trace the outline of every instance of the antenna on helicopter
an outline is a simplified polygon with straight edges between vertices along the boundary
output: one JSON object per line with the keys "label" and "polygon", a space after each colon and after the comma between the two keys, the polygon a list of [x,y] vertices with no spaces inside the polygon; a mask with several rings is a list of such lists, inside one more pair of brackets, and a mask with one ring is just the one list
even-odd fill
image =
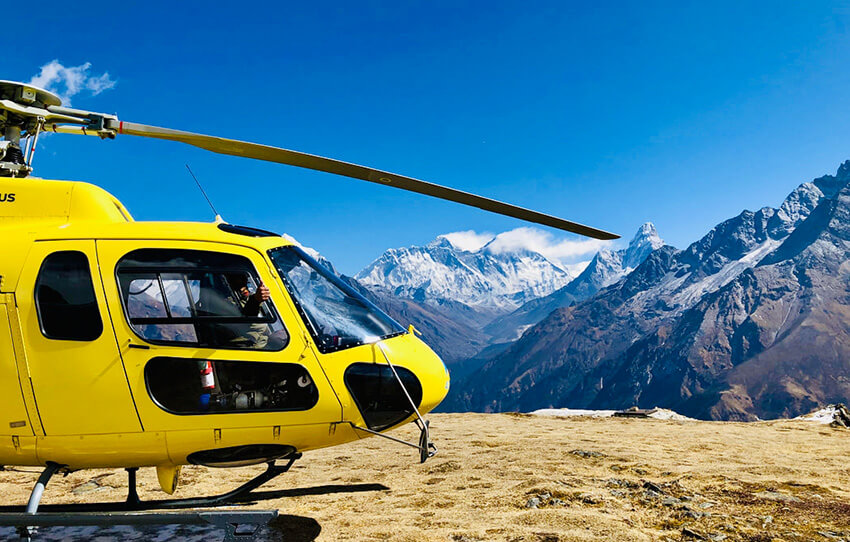
{"label": "antenna on helicopter", "polygon": [[[521,207],[440,185],[355,164],[277,147],[118,120],[117,116],[63,107],[59,98],[50,92],[17,82],[0,81],[0,128],[6,140],[0,143],[0,176],[26,177],[32,170],[20,148],[21,133],[31,137],[42,131],[88,135],[112,139],[119,134],[133,135],[180,142],[218,153],[284,164],[349,177],[418,193],[582,235],[603,240],[619,239],[619,235]],[[235,112],[249,109],[235,107]]]}
{"label": "antenna on helicopter", "polygon": [[224,221],[221,216],[217,211],[201,184],[193,172],[188,164],[184,164],[197,185],[203,196],[206,200],[213,212],[215,216],[214,222],[218,223]]}

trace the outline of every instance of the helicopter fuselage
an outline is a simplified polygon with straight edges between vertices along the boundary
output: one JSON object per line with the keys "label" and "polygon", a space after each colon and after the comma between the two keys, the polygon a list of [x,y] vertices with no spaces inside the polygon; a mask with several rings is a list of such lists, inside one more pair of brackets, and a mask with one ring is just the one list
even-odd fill
{"label": "helicopter fuselage", "polygon": [[[284,237],[221,223],[137,222],[115,197],[88,183],[0,178],[0,465],[44,465],[50,461],[73,469],[157,466],[163,490],[174,491],[169,479],[180,465],[239,466],[351,441],[369,435],[353,426],[383,431],[412,420],[411,398],[422,414],[436,407],[448,392],[449,374],[439,357],[411,331],[403,329]],[[262,284],[268,289],[267,300],[257,293]]]}

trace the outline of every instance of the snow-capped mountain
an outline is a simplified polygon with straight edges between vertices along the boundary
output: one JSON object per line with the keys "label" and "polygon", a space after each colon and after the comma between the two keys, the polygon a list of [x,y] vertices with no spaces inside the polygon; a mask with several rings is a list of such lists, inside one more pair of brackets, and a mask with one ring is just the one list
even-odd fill
{"label": "snow-capped mountain", "polygon": [[509,314],[495,318],[484,330],[495,343],[516,340],[526,330],[543,319],[558,308],[565,307],[593,296],[599,290],[617,282],[641,264],[651,252],[659,248],[664,244],[652,223],[647,222],[640,227],[627,247],[619,250],[601,249],[582,272],[565,286],[546,296],[531,300]]}
{"label": "snow-capped mountain", "polygon": [[798,186],[777,209],[766,207],[755,212],[747,211],[718,225],[682,252],[666,245],[653,251],[633,272],[584,301],[555,311],[460,384],[446,406],[463,410],[532,410],[546,407],[611,408],[663,406],[699,418],[746,419],[792,416],[807,412],[819,404],[847,401],[850,396],[850,292],[847,264],[850,255],[850,160],[841,165],[837,172]]}
{"label": "snow-capped mountain", "polygon": [[303,245],[291,235],[284,233],[282,236],[300,248],[318,263],[333,273],[338,275],[338,273],[331,261],[326,258],[316,250],[314,248]]}
{"label": "snow-capped mountain", "polygon": [[476,312],[479,328],[498,315],[511,312],[529,300],[545,296],[566,285],[573,278],[568,270],[537,252],[523,248],[504,250],[499,235],[477,250],[466,250],[452,243],[449,238],[442,236],[425,246],[391,249],[354,276],[358,282],[371,289],[390,293],[396,296],[438,306],[460,303]]}

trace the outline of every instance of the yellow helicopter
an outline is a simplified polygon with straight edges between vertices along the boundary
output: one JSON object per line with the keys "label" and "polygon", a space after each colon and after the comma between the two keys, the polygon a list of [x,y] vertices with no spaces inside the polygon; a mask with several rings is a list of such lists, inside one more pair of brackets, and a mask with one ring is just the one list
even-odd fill
{"label": "yellow helicopter", "polygon": [[[49,478],[57,472],[93,468],[125,468],[130,474],[128,507],[143,507],[135,493],[135,470],[155,466],[162,490],[171,495],[177,487],[181,465],[192,464],[224,468],[268,462],[270,469],[227,497],[254,488],[285,471],[302,452],[377,435],[417,448],[422,462],[436,452],[424,416],[441,402],[449,390],[449,373],[439,357],[409,328],[402,327],[286,238],[267,231],[224,223],[137,222],[117,198],[89,183],[28,178],[40,133],[86,134],[107,140],[123,134],[182,142],[215,152],[333,173],[424,194],[599,239],[617,239],[608,232],[439,185],[344,162],[274,147],[121,121],[115,116],[68,108],[51,92],[21,83],[0,80],[0,278],[0,465],[45,466],[26,509],[34,513]],[[412,420],[420,429],[419,443],[401,441],[384,432]]]}

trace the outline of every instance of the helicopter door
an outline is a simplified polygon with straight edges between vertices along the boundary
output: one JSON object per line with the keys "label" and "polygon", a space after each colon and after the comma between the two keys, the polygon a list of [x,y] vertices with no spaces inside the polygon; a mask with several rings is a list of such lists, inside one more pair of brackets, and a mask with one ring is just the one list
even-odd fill
{"label": "helicopter door", "polygon": [[17,299],[29,370],[36,403],[46,436],[140,432],[141,426],[132,399],[107,308],[99,273],[94,241],[88,240],[36,242],[29,255],[17,287]]}
{"label": "helicopter door", "polygon": [[[313,351],[307,345],[300,322],[274,275],[259,253],[249,248],[192,241],[113,241],[96,241],[105,290],[133,395],[145,430],[206,430],[210,428],[279,427],[339,422],[343,413],[341,406]],[[270,300],[258,302],[253,296],[262,283],[269,289]]]}
{"label": "helicopter door", "polygon": [[9,315],[9,310],[14,310],[14,296],[0,293],[0,398],[3,402],[3,407],[0,411],[0,435],[25,435],[30,436],[34,435],[32,419],[25,406],[23,395],[22,386],[29,386],[29,382],[25,379],[19,379],[19,371],[13,344]]}

